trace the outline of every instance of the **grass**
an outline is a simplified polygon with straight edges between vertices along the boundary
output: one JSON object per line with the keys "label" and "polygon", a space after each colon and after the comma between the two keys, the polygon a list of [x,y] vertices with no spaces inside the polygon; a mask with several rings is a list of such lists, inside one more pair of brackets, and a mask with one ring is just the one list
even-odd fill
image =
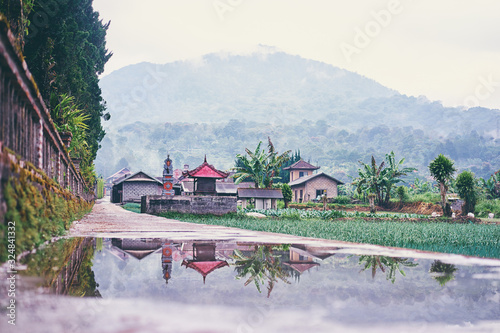
{"label": "grass", "polygon": [[228,214],[221,217],[210,215],[199,215],[175,213],[163,213],[162,216],[183,221],[213,225],[218,225],[260,231],[290,234],[299,236],[319,238],[353,242],[374,244],[386,246],[398,247],[482,257],[500,258],[500,225],[469,224],[458,224],[442,222],[411,222],[387,221],[377,222],[354,219],[350,220],[311,218],[271,218],[257,219],[248,217],[243,214]]}
{"label": "grass", "polygon": [[122,206],[122,208],[123,208],[130,211],[137,213],[141,213],[141,204],[137,203],[127,203]]}

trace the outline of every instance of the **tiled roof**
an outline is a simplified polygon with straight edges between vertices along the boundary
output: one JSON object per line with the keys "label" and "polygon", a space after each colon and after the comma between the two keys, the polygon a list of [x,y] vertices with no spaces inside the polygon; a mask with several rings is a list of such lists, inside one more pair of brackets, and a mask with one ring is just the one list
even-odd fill
{"label": "tiled roof", "polygon": [[302,159],[288,167],[282,169],[285,170],[299,169],[302,170],[316,170],[320,168],[320,167],[312,165]]}
{"label": "tiled roof", "polygon": [[[123,177],[118,180],[114,182],[114,185],[117,185],[123,182],[128,181],[139,181],[156,182],[160,184],[162,184],[162,182],[151,176],[142,171],[139,171],[135,173],[134,174]],[[140,174],[142,174],[147,177],[145,178],[133,178]]]}
{"label": "tiled roof", "polygon": [[184,171],[183,174],[184,177],[197,178],[197,177],[208,178],[214,178],[218,179],[223,178],[227,178],[228,174],[219,170],[218,170],[213,166],[207,163],[206,158],[205,156],[205,159],[203,163],[195,169],[194,169],[190,171]]}
{"label": "tiled roof", "polygon": [[332,180],[333,181],[337,182],[338,186],[339,185],[345,184],[344,183],[322,172],[317,174],[301,177],[289,183],[289,186],[294,186],[302,184],[320,176],[324,176]]}

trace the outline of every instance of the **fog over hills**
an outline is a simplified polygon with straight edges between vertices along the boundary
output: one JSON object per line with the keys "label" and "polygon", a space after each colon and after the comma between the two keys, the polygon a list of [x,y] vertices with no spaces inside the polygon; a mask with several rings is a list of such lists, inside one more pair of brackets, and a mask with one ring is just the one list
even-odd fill
{"label": "fog over hills", "polygon": [[[387,88],[368,78],[327,64],[279,52],[246,55],[211,54],[192,61],[180,61],[162,65],[142,63],[125,67],[102,78],[100,85],[112,119],[105,124],[107,134],[96,162],[97,171],[106,176],[116,168],[120,159],[134,169],[160,174],[163,153],[177,154],[178,164],[195,163],[209,152],[219,168],[231,168],[235,153],[243,153],[245,147],[252,148],[270,134],[280,150],[300,149],[304,157],[323,163],[324,171],[336,172],[345,176],[355,171],[356,160],[340,162],[337,150],[342,149],[364,160],[371,154],[382,156],[391,150],[404,153],[401,141],[406,138],[406,149],[415,144],[414,152],[449,146],[443,152],[458,160],[462,167],[475,166],[485,174],[500,166],[496,160],[463,152],[463,147],[450,147],[470,136],[477,137],[477,145],[487,148],[488,154],[497,152],[500,111],[481,108],[468,109],[443,107],[441,103],[429,101],[424,97],[409,97]],[[415,162],[425,175],[423,168],[429,157],[421,155]],[[356,143],[345,141],[351,135],[356,135]],[[420,147],[425,141],[429,147]],[[337,153],[329,158],[328,152]],[[390,133],[391,138],[381,139]]]}

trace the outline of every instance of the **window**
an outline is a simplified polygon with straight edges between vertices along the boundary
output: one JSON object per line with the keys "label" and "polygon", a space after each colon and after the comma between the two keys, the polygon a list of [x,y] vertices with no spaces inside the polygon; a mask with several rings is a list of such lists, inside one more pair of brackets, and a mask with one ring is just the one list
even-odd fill
{"label": "window", "polygon": [[300,171],[302,172],[299,172],[299,178],[304,176],[304,172]]}
{"label": "window", "polygon": [[326,189],[320,189],[316,190],[316,198],[323,195],[324,194],[325,196],[327,192]]}
{"label": "window", "polygon": [[301,203],[303,199],[302,200],[303,196],[303,190],[300,190],[300,194],[299,201]]}

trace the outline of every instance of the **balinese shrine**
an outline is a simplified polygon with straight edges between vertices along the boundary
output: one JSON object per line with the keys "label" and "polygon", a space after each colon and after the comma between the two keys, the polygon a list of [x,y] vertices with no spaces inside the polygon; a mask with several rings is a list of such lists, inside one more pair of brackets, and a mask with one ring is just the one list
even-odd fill
{"label": "balinese shrine", "polygon": [[218,170],[213,166],[207,163],[206,155],[204,161],[200,166],[192,170],[183,172],[183,176],[189,178],[194,178],[194,195],[216,195],[216,179],[223,179],[227,178],[229,174],[222,171]]}

